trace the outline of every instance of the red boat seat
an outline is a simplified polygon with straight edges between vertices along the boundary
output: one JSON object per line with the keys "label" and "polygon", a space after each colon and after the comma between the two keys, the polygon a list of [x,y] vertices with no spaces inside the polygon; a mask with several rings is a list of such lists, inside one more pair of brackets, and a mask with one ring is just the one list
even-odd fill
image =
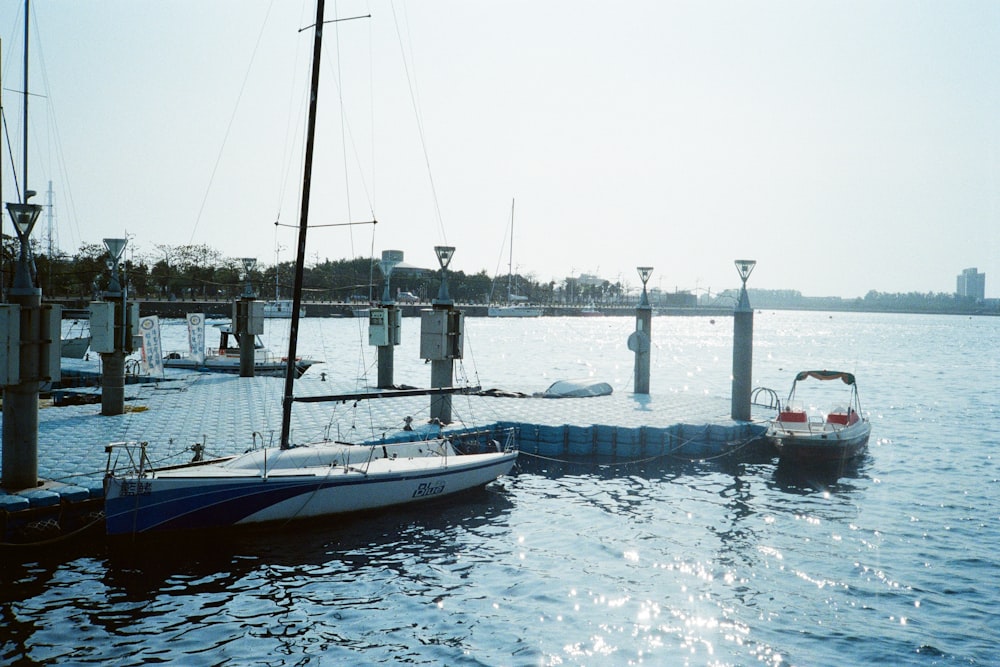
{"label": "red boat seat", "polygon": [[784,411],[778,414],[778,421],[785,422],[801,422],[803,423],[807,421],[807,416],[805,411]]}
{"label": "red boat seat", "polygon": [[859,421],[858,413],[852,409],[849,409],[847,413],[839,412],[831,412],[827,417],[827,423],[845,425],[853,424]]}

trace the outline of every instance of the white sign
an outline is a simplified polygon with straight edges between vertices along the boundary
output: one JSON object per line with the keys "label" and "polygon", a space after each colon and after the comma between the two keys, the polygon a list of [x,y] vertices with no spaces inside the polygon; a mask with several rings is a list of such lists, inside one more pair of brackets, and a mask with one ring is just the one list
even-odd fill
{"label": "white sign", "polygon": [[187,313],[188,336],[190,357],[198,364],[203,364],[205,360],[205,321],[204,314],[200,313]]}
{"label": "white sign", "polygon": [[142,363],[144,373],[148,375],[156,375],[162,378],[164,374],[163,355],[158,317],[154,316],[140,317],[139,324],[139,329],[142,340]]}

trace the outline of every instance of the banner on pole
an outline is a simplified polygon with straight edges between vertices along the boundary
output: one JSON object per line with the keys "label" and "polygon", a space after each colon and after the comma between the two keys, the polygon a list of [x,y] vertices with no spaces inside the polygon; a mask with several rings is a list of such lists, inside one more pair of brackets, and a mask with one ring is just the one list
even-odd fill
{"label": "banner on pole", "polygon": [[155,375],[162,378],[164,374],[163,355],[158,316],[146,316],[139,319],[139,328],[142,341],[142,363],[144,373],[151,376]]}
{"label": "banner on pole", "polygon": [[203,313],[187,313],[187,320],[190,358],[198,364],[203,364],[205,361],[205,319]]}

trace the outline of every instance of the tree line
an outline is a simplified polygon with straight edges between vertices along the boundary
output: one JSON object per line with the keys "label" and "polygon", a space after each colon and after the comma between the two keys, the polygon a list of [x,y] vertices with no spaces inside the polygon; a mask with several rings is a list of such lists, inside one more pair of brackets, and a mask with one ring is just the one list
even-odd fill
{"label": "tree line", "polygon": [[[242,261],[207,245],[175,245],[157,244],[152,252],[132,252],[128,247],[119,267],[132,297],[151,300],[232,300],[243,294],[245,284]],[[108,253],[102,243],[84,243],[74,254],[54,253],[49,257],[33,239],[31,263],[35,283],[47,298],[93,300],[106,288],[110,278]],[[303,279],[304,301],[346,302],[378,301],[382,296],[384,281],[376,259],[359,257],[354,259],[316,260],[305,267]],[[535,303],[619,303],[626,296],[621,283],[584,284],[572,277],[562,281],[538,282],[530,275],[515,275],[517,293]],[[505,302],[507,277],[498,280],[489,276],[485,270],[470,274],[449,270],[449,297],[463,303]],[[290,298],[294,275],[294,261],[259,266],[249,272],[249,281],[259,299]],[[400,290],[411,292],[426,302],[437,296],[440,282],[439,271],[398,269],[393,272],[390,283],[393,294]],[[9,236],[3,236],[3,283],[10,287],[18,252],[18,242]]]}

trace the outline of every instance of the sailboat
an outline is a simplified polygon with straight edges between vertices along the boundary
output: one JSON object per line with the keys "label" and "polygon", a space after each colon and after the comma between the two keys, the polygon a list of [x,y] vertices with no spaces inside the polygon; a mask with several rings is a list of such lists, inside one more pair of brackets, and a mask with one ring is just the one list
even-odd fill
{"label": "sailboat", "polygon": [[[280,294],[278,253],[278,248],[275,252],[275,298],[265,302],[263,314],[265,318],[275,318],[290,319],[292,316],[293,302],[291,299],[281,299]],[[306,317],[306,310],[304,305],[299,305],[299,317]]]}
{"label": "sailboat", "polygon": [[543,312],[541,307],[530,305],[527,298],[514,292],[512,283],[513,277],[512,264],[513,244],[514,200],[512,200],[511,213],[511,236],[509,248],[509,255],[506,304],[497,306],[489,306],[487,313],[489,317],[540,317]]}
{"label": "sailboat", "polygon": [[[371,443],[354,444],[328,440],[294,447],[289,440],[293,401],[340,401],[401,395],[455,393],[450,387],[422,390],[389,390],[345,396],[297,397],[293,395],[294,366],[289,362],[284,382],[280,448],[253,449],[239,455],[161,468],[150,465],[145,442],[109,445],[104,487],[106,533],[115,536],[198,529],[213,529],[305,519],[417,503],[485,485],[510,471],[518,455],[512,432],[496,437],[474,432],[430,436],[420,441],[386,439]],[[325,0],[317,0],[312,72],[292,310],[287,360],[296,358],[308,218]]]}
{"label": "sailboat", "polygon": [[64,358],[77,359],[83,359],[88,351],[92,340],[89,327],[89,312],[83,311],[71,311],[64,309],[62,314],[64,321],[72,316],[72,321],[61,341],[60,356]]}

